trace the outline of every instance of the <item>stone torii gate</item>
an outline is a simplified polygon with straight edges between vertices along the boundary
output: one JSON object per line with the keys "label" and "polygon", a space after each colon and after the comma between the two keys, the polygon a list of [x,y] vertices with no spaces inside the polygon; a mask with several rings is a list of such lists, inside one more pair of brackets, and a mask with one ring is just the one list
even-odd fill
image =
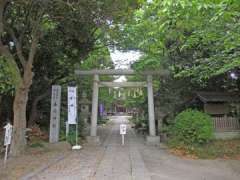
{"label": "stone torii gate", "polygon": [[154,110],[154,98],[153,94],[152,77],[154,75],[164,76],[169,72],[163,71],[145,71],[139,74],[146,76],[148,81],[144,82],[103,82],[99,81],[99,75],[136,75],[136,72],[134,70],[124,69],[119,69],[115,70],[111,69],[107,69],[105,70],[77,70],[76,69],[75,74],[79,76],[88,75],[92,75],[93,77],[93,83],[92,104],[91,121],[90,136],[87,137],[88,142],[93,143],[98,143],[99,141],[99,136],[97,136],[97,128],[98,106],[98,101],[99,87],[147,87],[148,99],[148,112],[149,130],[149,134],[146,138],[148,144],[158,144],[160,141],[160,137],[156,135],[155,119]]}

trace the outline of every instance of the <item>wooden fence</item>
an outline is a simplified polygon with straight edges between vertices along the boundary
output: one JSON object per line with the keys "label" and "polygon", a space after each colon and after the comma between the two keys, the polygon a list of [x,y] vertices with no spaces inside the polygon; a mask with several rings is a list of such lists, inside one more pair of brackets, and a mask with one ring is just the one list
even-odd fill
{"label": "wooden fence", "polygon": [[215,117],[211,118],[213,119],[213,124],[215,131],[231,131],[240,130],[240,124],[239,119],[238,119],[234,117]]}

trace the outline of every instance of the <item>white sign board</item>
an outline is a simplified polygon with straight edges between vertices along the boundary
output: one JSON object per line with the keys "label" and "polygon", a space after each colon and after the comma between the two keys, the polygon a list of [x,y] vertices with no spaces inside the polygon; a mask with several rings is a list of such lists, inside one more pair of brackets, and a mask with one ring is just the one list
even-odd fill
{"label": "white sign board", "polygon": [[50,124],[50,129],[49,142],[51,143],[58,142],[59,136],[60,120],[60,116],[61,98],[61,86],[55,85],[53,85],[52,88],[51,106]]}
{"label": "white sign board", "polygon": [[4,125],[5,131],[4,146],[10,145],[11,144],[12,134],[12,126],[9,122],[5,127]]}
{"label": "white sign board", "polygon": [[127,125],[125,124],[120,124],[120,133],[121,135],[125,135],[127,130]]}
{"label": "white sign board", "polygon": [[68,124],[76,124],[77,112],[77,88],[75,87],[68,87]]}

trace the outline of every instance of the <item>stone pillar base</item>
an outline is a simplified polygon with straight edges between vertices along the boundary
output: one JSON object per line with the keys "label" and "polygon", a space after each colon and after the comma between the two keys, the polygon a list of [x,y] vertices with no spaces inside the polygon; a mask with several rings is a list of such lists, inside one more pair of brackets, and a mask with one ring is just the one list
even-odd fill
{"label": "stone pillar base", "polygon": [[89,144],[94,145],[99,145],[100,144],[100,140],[99,136],[87,136],[86,139]]}
{"label": "stone pillar base", "polygon": [[146,144],[149,145],[159,145],[160,143],[160,136],[146,136]]}

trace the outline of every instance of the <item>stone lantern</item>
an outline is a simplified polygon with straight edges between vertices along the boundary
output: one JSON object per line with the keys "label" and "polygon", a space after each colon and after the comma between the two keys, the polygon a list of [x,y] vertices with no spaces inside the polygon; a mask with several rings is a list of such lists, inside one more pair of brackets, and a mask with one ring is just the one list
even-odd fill
{"label": "stone lantern", "polygon": [[85,124],[88,123],[88,119],[89,119],[91,114],[90,111],[90,107],[91,103],[87,98],[87,94],[84,92],[83,91],[81,98],[80,102],[79,100],[80,114],[80,120],[84,122]]}

